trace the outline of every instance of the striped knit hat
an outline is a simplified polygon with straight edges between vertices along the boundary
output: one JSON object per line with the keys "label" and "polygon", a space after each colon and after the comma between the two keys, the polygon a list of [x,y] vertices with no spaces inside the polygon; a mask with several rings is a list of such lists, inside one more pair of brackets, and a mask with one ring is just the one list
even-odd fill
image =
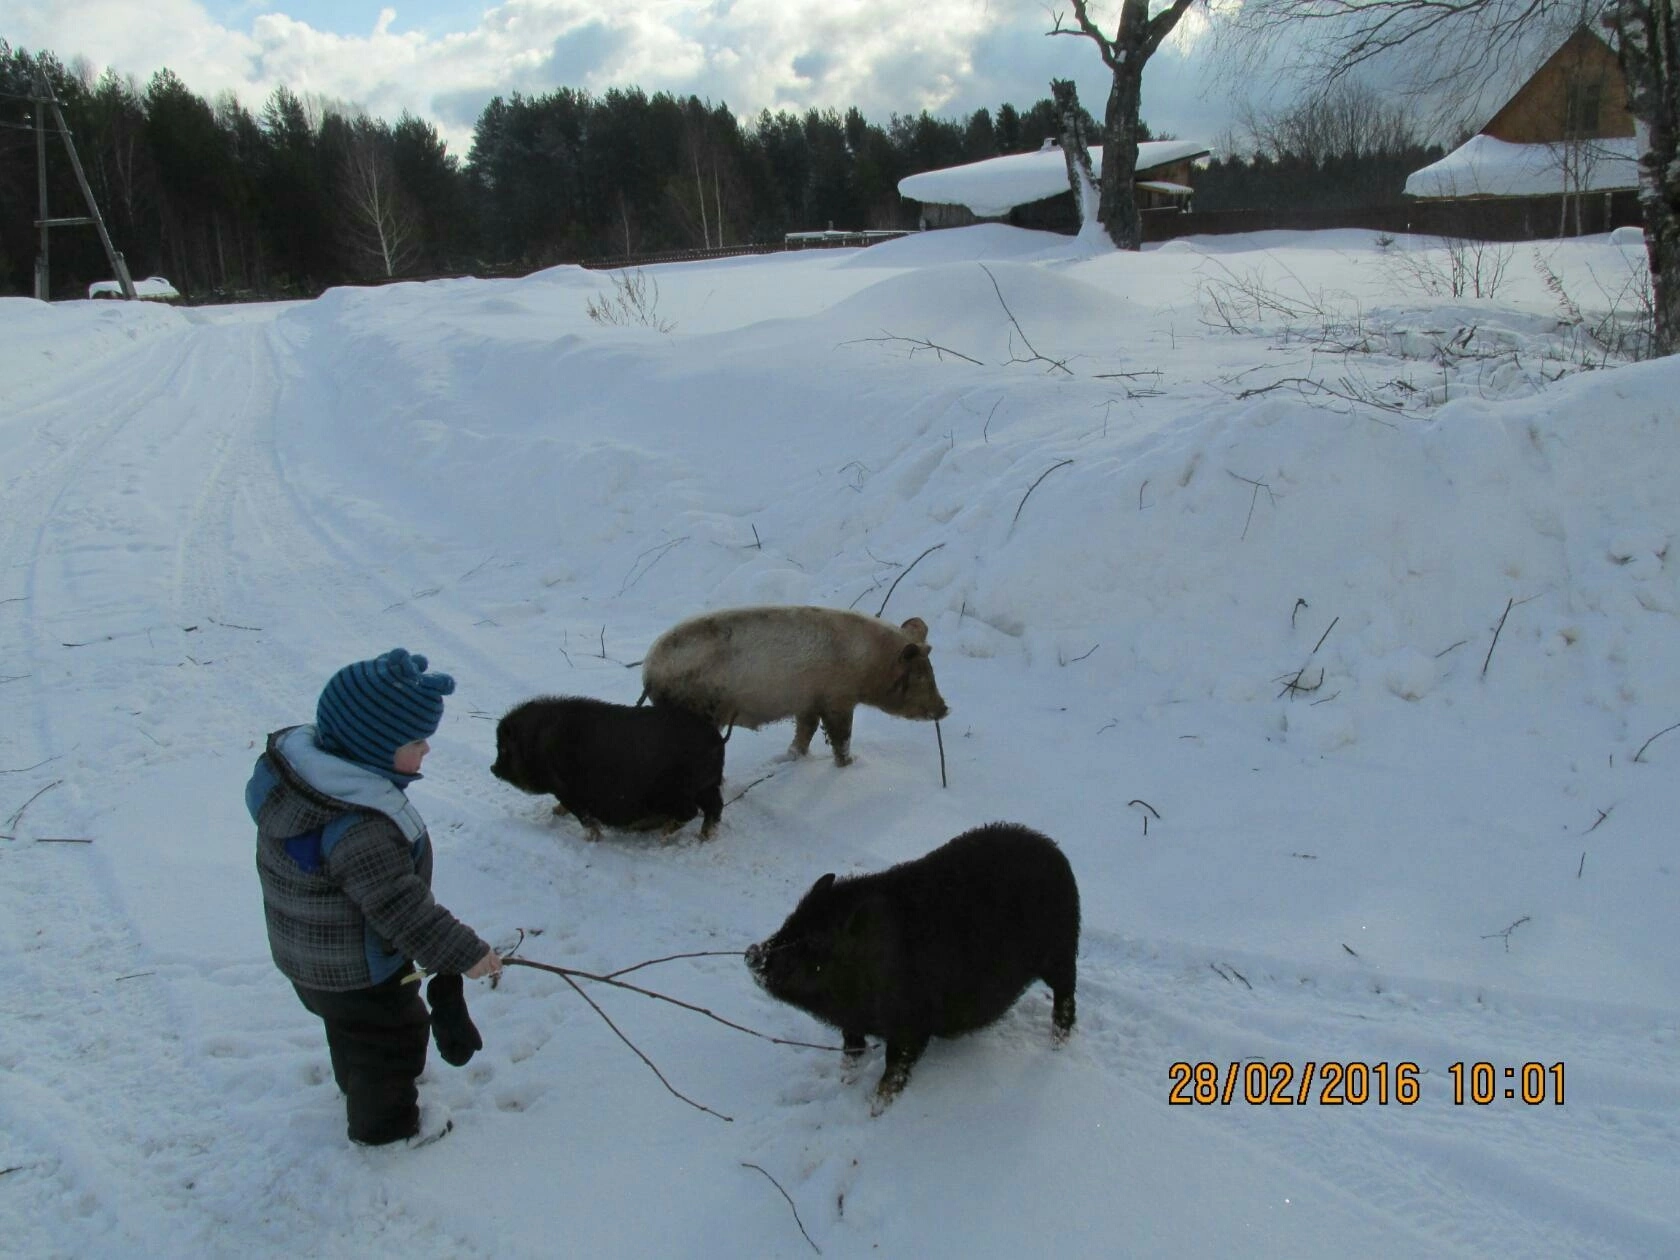
{"label": "striped knit hat", "polygon": [[337,671],[320,694],[316,715],[317,743],[323,750],[384,773],[390,773],[396,749],[430,737],[439,727],[443,712],[443,697],[455,691],[454,678],[444,673],[426,673],[427,658],[398,647],[375,659],[356,662]]}

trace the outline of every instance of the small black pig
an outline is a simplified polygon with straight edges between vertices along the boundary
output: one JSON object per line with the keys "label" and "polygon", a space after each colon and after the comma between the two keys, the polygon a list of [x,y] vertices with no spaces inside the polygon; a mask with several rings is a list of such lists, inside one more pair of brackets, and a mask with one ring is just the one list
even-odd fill
{"label": "small black pig", "polygon": [[554,813],[574,813],[592,841],[600,839],[600,825],[642,829],[663,827],[669,835],[698,813],[705,814],[700,838],[710,838],[721,816],[724,739],[713,724],[684,711],[665,708],[638,708],[582,697],[541,697],[519,704],[500,720],[497,731],[497,755],[491,773],[527,793],[551,793],[559,800]]}
{"label": "small black pig", "polygon": [[1050,837],[1018,824],[992,823],[964,833],[924,856],[880,872],[837,880],[832,873],[819,878],[773,937],[746,950],[746,962],[756,981],[773,996],[840,1030],[848,1059],[855,1062],[870,1034],[886,1041],[886,1066],[871,1109],[877,1116],[903,1088],[931,1036],[949,1037],[983,1027],[1004,1015],[1035,978],[1052,988],[1053,1039],[1065,1041],[1075,1021],[1076,956],[1080,922],[1078,889],[1068,861]]}

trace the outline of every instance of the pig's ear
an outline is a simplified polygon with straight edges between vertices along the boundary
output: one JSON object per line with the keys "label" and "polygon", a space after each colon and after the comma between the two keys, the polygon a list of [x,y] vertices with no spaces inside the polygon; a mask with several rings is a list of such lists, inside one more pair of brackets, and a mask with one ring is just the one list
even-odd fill
{"label": "pig's ear", "polygon": [[826,873],[817,880],[806,895],[808,897],[818,896],[827,892],[834,883],[836,878],[834,873]]}
{"label": "pig's ear", "polygon": [[905,662],[913,661],[926,650],[923,645],[912,642],[905,645],[899,655],[900,661]]}
{"label": "pig's ear", "polygon": [[925,621],[917,617],[913,617],[902,623],[901,628],[909,638],[915,642],[925,644],[927,640],[928,628]]}

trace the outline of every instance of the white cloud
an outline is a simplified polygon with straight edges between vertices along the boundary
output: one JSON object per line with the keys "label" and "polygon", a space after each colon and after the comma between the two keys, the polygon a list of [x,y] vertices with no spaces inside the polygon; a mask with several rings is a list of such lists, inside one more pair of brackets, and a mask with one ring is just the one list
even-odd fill
{"label": "white cloud", "polygon": [[[746,115],[769,110],[858,107],[874,122],[923,110],[954,117],[1007,101],[1024,108],[1047,94],[1051,75],[1076,78],[1088,108],[1100,118],[1108,84],[1094,45],[1078,38],[1045,38],[1053,19],[1037,5],[966,0],[925,0],[908,12],[900,0],[645,0],[631,7],[614,0],[513,0],[481,11],[468,27],[396,31],[402,9],[370,6],[363,33],[329,34],[277,10],[218,21],[193,0],[62,0],[13,16],[4,34],[17,46],[51,50],[67,61],[79,56],[144,80],[165,65],[206,99],[228,90],[257,109],[277,85],[348,102],[390,119],[405,110],[435,121],[455,152],[465,156],[476,114],[495,94],[545,92],[565,85],[599,93],[613,86],[701,95]],[[1145,117],[1154,127],[1199,136],[1217,129],[1218,105],[1210,109],[1178,47],[1168,49],[1145,75]]]}

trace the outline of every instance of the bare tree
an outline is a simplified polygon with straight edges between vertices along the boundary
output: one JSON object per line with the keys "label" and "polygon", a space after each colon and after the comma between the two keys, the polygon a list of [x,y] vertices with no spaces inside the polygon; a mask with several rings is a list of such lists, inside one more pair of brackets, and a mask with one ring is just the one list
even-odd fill
{"label": "bare tree", "polygon": [[1434,99],[1440,117],[1501,84],[1508,93],[1515,75],[1530,71],[1590,13],[1603,12],[1602,23],[1615,33],[1618,57],[1627,83],[1628,105],[1638,124],[1641,201],[1653,289],[1654,353],[1670,354],[1680,350],[1680,33],[1674,0],[1603,0],[1603,8],[1583,8],[1583,0],[1252,0],[1238,10],[1224,32],[1237,50],[1235,63],[1252,67],[1280,53],[1286,65],[1324,87],[1362,70],[1404,72],[1411,90]]}
{"label": "bare tree", "polygon": [[1263,73],[1280,65],[1319,92],[1363,76],[1402,85],[1416,106],[1427,111],[1428,131],[1437,132],[1464,114],[1486,118],[1490,106],[1505,98],[1574,28],[1581,0],[1255,0],[1225,15],[1219,31],[1229,62],[1245,82],[1265,81]]}
{"label": "bare tree", "polygon": [[1263,112],[1246,105],[1238,113],[1252,150],[1276,160],[1291,156],[1318,163],[1335,158],[1357,158],[1401,153],[1420,144],[1421,138],[1411,114],[1403,104],[1381,94],[1361,80],[1343,79],[1323,91],[1309,92],[1287,108]]}
{"label": "bare tree", "polygon": [[353,121],[343,161],[341,185],[350,246],[358,261],[383,277],[394,277],[411,266],[419,253],[422,233],[419,220],[399,185],[391,155],[390,135],[384,124],[362,117]]}
{"label": "bare tree", "polygon": [[1135,177],[1140,129],[1141,82],[1144,66],[1196,0],[1170,0],[1169,6],[1150,18],[1148,0],[1122,0],[1117,28],[1113,37],[1106,36],[1090,17],[1088,0],[1072,0],[1076,27],[1063,26],[1063,16],[1057,13],[1051,35],[1077,35],[1094,41],[1113,77],[1104,118],[1103,164],[1099,218],[1116,247],[1133,251],[1141,248],[1142,225],[1136,202]]}

